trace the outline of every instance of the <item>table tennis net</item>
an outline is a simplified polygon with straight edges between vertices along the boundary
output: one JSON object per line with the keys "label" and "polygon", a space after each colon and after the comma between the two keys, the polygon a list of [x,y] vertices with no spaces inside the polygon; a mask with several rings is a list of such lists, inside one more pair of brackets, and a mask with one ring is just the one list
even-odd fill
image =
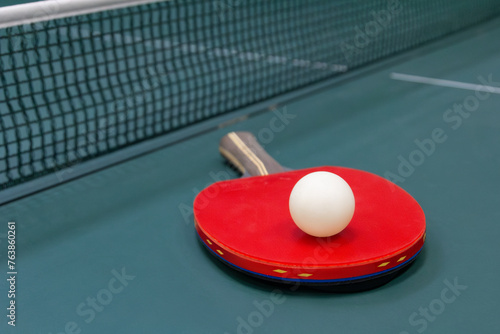
{"label": "table tennis net", "polygon": [[352,1],[230,0],[157,2],[118,9],[11,26],[0,30],[0,190],[83,162],[149,139],[168,134],[197,123],[336,76],[399,53],[497,16],[500,12],[500,6],[497,0],[394,0]]}

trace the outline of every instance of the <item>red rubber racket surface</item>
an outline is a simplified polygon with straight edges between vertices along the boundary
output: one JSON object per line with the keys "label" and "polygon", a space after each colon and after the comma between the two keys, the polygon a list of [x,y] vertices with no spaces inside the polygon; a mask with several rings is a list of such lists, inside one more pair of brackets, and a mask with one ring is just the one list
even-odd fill
{"label": "red rubber racket surface", "polygon": [[[204,189],[196,198],[194,204],[195,227],[203,243],[222,260],[246,272],[266,278],[294,281],[335,283],[377,276],[400,267],[412,260],[419,252],[425,240],[425,216],[418,203],[403,189],[383,178],[364,171],[339,167],[318,167],[275,174],[218,182]],[[352,188],[356,204],[354,216],[347,228],[339,234],[328,238],[318,238],[307,235],[295,225],[289,213],[288,202],[291,189],[301,177],[316,171],[329,171],[342,177]]]}

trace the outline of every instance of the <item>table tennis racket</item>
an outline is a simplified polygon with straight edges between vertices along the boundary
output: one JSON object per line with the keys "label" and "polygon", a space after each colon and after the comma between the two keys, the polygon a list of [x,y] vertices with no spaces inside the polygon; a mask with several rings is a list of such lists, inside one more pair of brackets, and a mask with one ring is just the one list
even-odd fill
{"label": "table tennis racket", "polygon": [[[300,284],[306,286],[328,287],[334,291],[358,291],[373,288],[386,283],[398,275],[413,262],[422,249],[426,234],[425,215],[417,201],[399,186],[375,174],[350,168],[327,166],[293,170],[289,170],[278,163],[260,146],[254,136],[247,132],[231,132],[221,139],[219,149],[221,154],[243,174],[242,178],[217,182],[202,190],[195,199],[193,208],[196,230],[203,245],[218,259],[235,269],[255,277],[276,282]],[[325,171],[337,174],[349,184],[355,196],[355,214],[345,230],[331,237],[319,238],[306,234],[295,225],[289,212],[289,197],[293,187],[304,176],[315,171]]]}

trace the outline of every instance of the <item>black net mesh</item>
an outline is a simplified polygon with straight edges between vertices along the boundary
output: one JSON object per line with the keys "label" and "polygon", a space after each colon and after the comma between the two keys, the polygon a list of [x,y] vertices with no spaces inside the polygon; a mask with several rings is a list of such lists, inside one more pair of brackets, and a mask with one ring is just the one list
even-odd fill
{"label": "black net mesh", "polygon": [[327,78],[333,77],[493,17],[500,13],[500,6],[497,0],[374,0],[370,1],[224,0],[218,1],[169,1],[0,29],[0,187],[5,188],[151,138],[169,133],[176,130]]}

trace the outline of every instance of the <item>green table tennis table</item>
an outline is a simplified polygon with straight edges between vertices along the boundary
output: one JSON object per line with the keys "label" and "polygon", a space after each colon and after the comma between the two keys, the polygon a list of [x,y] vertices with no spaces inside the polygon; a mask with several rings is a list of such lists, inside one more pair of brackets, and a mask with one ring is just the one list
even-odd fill
{"label": "green table tennis table", "polygon": [[[0,326],[0,333],[401,333],[497,333],[499,327],[500,267],[496,258],[500,250],[500,198],[498,190],[500,179],[500,19],[495,19],[347,74],[345,79],[324,82],[288,93],[286,99],[269,101],[255,113],[236,112],[205,131],[199,131],[122,162],[13,200],[0,206],[0,254],[1,266],[0,300],[4,314]],[[194,197],[204,187],[218,180],[238,177],[237,173],[225,165],[218,152],[218,141],[226,133],[239,130],[252,131],[269,152],[283,165],[298,168],[326,165],[337,165],[361,169],[389,178],[409,192],[421,205],[427,217],[427,240],[421,255],[408,271],[382,287],[364,292],[340,294],[310,289],[291,290],[286,286],[268,284],[233,271],[211,258],[197,239],[191,210]],[[7,270],[8,221],[16,223],[16,327],[8,325]]]}

